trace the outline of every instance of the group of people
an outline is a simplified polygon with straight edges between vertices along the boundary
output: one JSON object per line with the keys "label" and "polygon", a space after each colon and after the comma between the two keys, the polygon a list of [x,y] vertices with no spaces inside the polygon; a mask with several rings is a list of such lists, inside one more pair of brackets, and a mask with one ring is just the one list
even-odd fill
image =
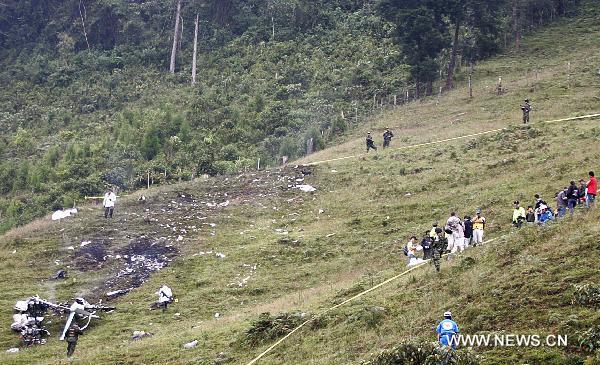
{"label": "group of people", "polygon": [[[483,244],[484,231],[486,220],[482,215],[481,209],[477,209],[474,217],[466,215],[462,220],[453,211],[443,227],[438,227],[438,223],[434,223],[430,230],[425,231],[420,243],[415,235],[412,236],[404,248],[404,252],[408,258],[408,266],[416,265],[426,260],[431,259],[437,271],[440,272],[440,259],[442,254],[461,252],[468,246],[475,246]],[[419,252],[422,252],[422,258],[417,257]]]}
{"label": "group of people", "polygon": [[542,225],[557,218],[561,218],[565,216],[568,210],[570,215],[573,216],[575,208],[579,206],[588,208],[593,207],[597,193],[597,180],[593,171],[589,171],[589,180],[579,179],[579,186],[574,180],[570,182],[570,186],[565,187],[555,195],[556,209],[554,210],[541,198],[539,194],[535,194],[535,201],[532,205],[528,205],[526,210],[518,201],[514,201],[514,207],[512,219],[513,225],[518,228],[522,227],[523,223],[538,224]]}
{"label": "group of people", "polygon": [[[388,128],[386,128],[384,133],[383,134],[383,148],[386,148],[390,146],[391,140],[393,136],[394,138],[393,132]],[[367,135],[366,139],[366,143],[367,153],[368,153],[370,149],[377,150],[377,147],[375,146],[373,138],[370,132],[368,132]]]}

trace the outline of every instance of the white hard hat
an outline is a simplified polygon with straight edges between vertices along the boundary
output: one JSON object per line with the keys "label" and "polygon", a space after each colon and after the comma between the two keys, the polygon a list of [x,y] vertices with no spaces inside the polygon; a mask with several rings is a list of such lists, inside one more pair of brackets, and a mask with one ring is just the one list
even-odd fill
{"label": "white hard hat", "polygon": [[539,206],[540,210],[543,210],[549,208],[545,205],[543,204]]}
{"label": "white hard hat", "polygon": [[447,311],[444,313],[444,317],[452,317],[452,313],[449,311]]}

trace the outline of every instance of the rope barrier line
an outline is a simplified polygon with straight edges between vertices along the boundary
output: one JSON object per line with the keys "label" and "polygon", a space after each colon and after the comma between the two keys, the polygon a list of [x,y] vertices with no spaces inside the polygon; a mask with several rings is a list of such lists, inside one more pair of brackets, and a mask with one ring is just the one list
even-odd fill
{"label": "rope barrier line", "polygon": [[[505,127],[496,129],[480,132],[467,135],[450,138],[428,142],[421,143],[412,145],[391,148],[391,150],[400,150],[409,149],[447,142],[457,140],[474,137],[491,133],[497,132],[508,129],[510,127]],[[552,123],[575,120],[592,118],[596,117],[600,117],[600,113],[581,116],[565,118],[545,121],[529,124],[531,125]],[[351,156],[347,156],[324,160],[312,162],[305,164],[307,166],[311,166],[320,164],[325,163],[338,161],[358,157],[363,155],[353,155]]]}
{"label": "rope barrier line", "polygon": [[[272,345],[256,357],[245,365],[252,365],[258,362],[263,357],[284,341],[314,319],[359,298],[409,273],[418,268],[423,266],[431,261],[431,259],[427,259],[420,263],[374,286],[364,291],[357,294],[352,297],[325,310],[316,316],[303,322],[286,335]],[[486,244],[492,242],[507,235],[506,234],[501,236],[490,239],[481,244]],[[452,254],[450,253],[441,255],[441,257],[446,257]]]}

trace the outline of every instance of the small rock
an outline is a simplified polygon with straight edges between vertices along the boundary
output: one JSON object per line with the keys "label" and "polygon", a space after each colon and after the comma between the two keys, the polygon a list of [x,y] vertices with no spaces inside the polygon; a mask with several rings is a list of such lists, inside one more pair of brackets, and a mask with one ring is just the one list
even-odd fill
{"label": "small rock", "polygon": [[183,348],[186,349],[191,349],[196,347],[198,343],[198,340],[193,340],[195,341],[192,341],[183,345]]}
{"label": "small rock", "polygon": [[154,334],[143,331],[136,331],[138,330],[134,331],[132,336],[132,340],[139,340],[145,337],[150,337]]}

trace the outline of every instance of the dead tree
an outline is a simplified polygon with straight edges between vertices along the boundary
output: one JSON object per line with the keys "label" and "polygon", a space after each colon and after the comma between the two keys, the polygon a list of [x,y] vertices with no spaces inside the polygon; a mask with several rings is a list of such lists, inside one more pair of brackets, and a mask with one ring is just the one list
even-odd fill
{"label": "dead tree", "polygon": [[193,54],[192,69],[192,73],[191,77],[192,77],[191,83],[192,85],[196,84],[196,80],[197,48],[198,33],[199,21],[199,14],[197,14],[196,17],[195,24],[194,39]]}
{"label": "dead tree", "polygon": [[170,66],[169,71],[173,74],[175,71],[175,65],[179,35],[180,30],[180,26],[179,21],[180,23],[181,9],[181,0],[177,0],[177,6],[176,10],[175,23],[172,49],[170,61]]}

